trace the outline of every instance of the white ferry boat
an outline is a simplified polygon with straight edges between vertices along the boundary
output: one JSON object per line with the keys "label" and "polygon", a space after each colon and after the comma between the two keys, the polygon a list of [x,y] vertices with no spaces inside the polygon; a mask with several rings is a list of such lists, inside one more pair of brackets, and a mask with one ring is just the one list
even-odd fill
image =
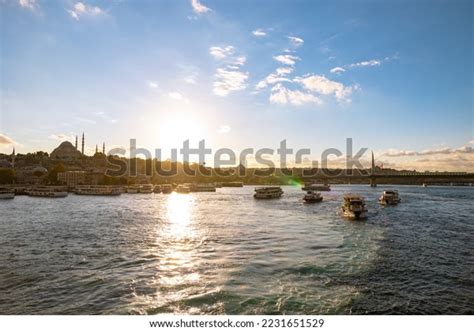
{"label": "white ferry boat", "polygon": [[363,219],[367,217],[367,211],[364,200],[361,196],[357,195],[345,195],[343,200],[342,211],[343,216],[352,219]]}
{"label": "white ferry boat", "polygon": [[255,188],[254,198],[259,199],[269,199],[280,198],[283,194],[283,190],[278,186],[271,186],[267,187],[263,187]]}
{"label": "white ferry boat", "polygon": [[149,194],[153,193],[154,188],[152,184],[144,184],[139,186],[139,193],[142,193]]}
{"label": "white ferry boat", "polygon": [[121,190],[120,187],[115,186],[99,185],[79,185],[75,187],[75,194],[82,195],[106,196],[117,196],[121,194]]}
{"label": "white ferry boat", "polygon": [[216,192],[216,187],[214,184],[210,183],[203,183],[201,184],[190,184],[189,186],[191,190],[191,192]]}
{"label": "white ferry boat", "polygon": [[68,195],[67,188],[62,186],[36,186],[38,187],[33,187],[27,190],[27,194],[32,197],[43,197],[56,198],[65,197]]}
{"label": "white ferry boat", "polygon": [[0,188],[0,199],[13,199],[15,196],[15,191],[14,189],[6,188]]}
{"label": "white ferry boat", "polygon": [[326,184],[309,183],[305,183],[305,184],[302,188],[302,190],[307,191],[329,191],[331,190],[330,185]]}
{"label": "white ferry boat", "polygon": [[186,185],[181,184],[177,186],[176,191],[178,193],[183,194],[187,194],[191,192],[191,191],[190,187]]}
{"label": "white ferry boat", "polygon": [[383,205],[397,205],[401,200],[399,197],[398,191],[396,190],[387,190],[383,192],[379,199],[379,203]]}
{"label": "white ferry boat", "polygon": [[320,202],[324,199],[323,198],[319,192],[310,191],[306,191],[308,192],[304,195],[303,200],[306,203],[311,203]]}

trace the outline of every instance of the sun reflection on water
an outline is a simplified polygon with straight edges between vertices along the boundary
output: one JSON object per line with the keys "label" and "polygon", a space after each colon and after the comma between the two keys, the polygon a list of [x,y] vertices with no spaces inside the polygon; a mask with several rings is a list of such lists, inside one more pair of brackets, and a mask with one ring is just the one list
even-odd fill
{"label": "sun reflection on water", "polygon": [[182,194],[172,193],[167,198],[164,211],[166,216],[166,222],[157,229],[157,240],[160,241],[160,259],[157,277],[159,281],[159,285],[156,303],[160,306],[172,305],[193,294],[195,285],[199,284],[201,276],[197,269],[197,249],[201,240],[195,221],[195,217],[196,201],[194,196],[190,194]]}

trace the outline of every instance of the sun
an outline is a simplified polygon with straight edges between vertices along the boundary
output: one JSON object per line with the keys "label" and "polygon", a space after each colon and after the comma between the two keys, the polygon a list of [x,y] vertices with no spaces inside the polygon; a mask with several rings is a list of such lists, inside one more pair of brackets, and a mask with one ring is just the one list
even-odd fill
{"label": "sun", "polygon": [[159,124],[157,130],[157,135],[156,148],[160,148],[163,154],[169,154],[172,149],[178,149],[182,148],[184,140],[190,140],[190,147],[197,146],[199,141],[206,138],[206,132],[205,127],[201,122],[201,121],[194,116],[187,114],[188,115],[174,116],[166,119]]}

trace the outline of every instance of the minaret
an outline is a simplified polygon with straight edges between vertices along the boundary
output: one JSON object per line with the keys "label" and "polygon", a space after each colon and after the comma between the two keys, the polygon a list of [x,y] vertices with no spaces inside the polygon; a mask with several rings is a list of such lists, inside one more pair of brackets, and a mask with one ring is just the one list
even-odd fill
{"label": "minaret", "polygon": [[78,137],[76,134],[75,141],[75,147],[77,151],[78,145]]}
{"label": "minaret", "polygon": [[82,135],[82,147],[81,152],[83,156],[84,154],[84,147],[85,143],[84,132]]}
{"label": "minaret", "polygon": [[373,150],[372,152],[372,174],[375,173],[375,163]]}
{"label": "minaret", "polygon": [[370,176],[370,186],[372,187],[376,187],[377,185],[376,181],[375,168],[375,163],[373,151],[372,152],[372,168]]}
{"label": "minaret", "polygon": [[98,145],[96,143],[96,148],[95,152],[97,155],[98,151]]}
{"label": "minaret", "polygon": [[14,167],[15,163],[16,154],[15,151],[15,147],[13,147],[12,156],[12,167]]}
{"label": "minaret", "polygon": [[105,142],[103,142],[103,145],[102,152],[105,156]]}

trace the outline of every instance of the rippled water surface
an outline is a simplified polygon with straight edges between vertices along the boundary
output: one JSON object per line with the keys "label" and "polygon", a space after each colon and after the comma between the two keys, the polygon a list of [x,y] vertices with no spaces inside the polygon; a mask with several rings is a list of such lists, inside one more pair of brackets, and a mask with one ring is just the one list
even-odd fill
{"label": "rippled water surface", "polygon": [[[204,314],[327,314],[353,313],[450,314],[473,313],[474,299],[474,230],[474,188],[398,187],[403,202],[397,207],[381,207],[375,201],[385,187],[352,186],[333,186],[332,192],[324,192],[324,202],[307,206],[300,202],[302,191],[297,187],[283,187],[285,194],[280,200],[261,201],[252,199],[253,187],[220,189],[215,193],[127,195],[116,197],[91,197],[70,195],[62,200],[21,196],[9,201],[0,201],[0,314],[146,314],[169,313]],[[344,192],[358,192],[367,198],[370,218],[363,222],[345,221],[338,214]]]}

